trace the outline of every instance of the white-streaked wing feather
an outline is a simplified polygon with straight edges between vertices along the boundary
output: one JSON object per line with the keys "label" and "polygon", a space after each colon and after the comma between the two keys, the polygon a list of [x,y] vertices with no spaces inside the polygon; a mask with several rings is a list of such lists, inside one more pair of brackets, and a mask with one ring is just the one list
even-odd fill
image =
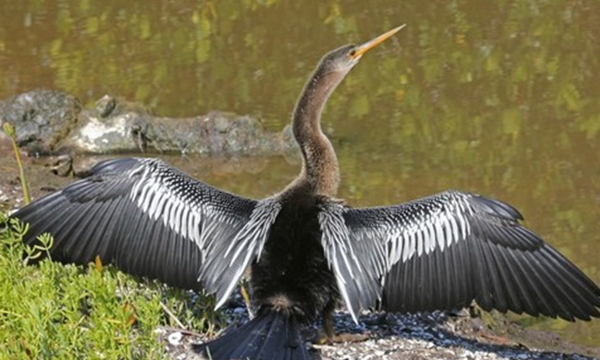
{"label": "white-streaked wing feather", "polygon": [[379,297],[381,290],[381,284],[379,280],[383,273],[385,267],[377,260],[384,259],[384,245],[376,239],[360,237],[350,233],[345,223],[344,213],[347,209],[341,204],[333,202],[323,205],[319,214],[319,221],[322,233],[322,243],[327,260],[335,275],[340,293],[344,302],[355,322],[360,308],[368,308],[374,306]]}
{"label": "white-streaked wing feather", "polygon": [[[204,266],[200,274],[199,279],[202,283],[209,285],[211,289],[215,289],[217,296],[216,308],[223,305],[234,288],[245,270],[250,264],[250,262],[259,257],[269,234],[272,225],[277,217],[281,208],[281,204],[273,199],[269,198],[258,203],[243,228],[238,232],[233,240],[228,244],[224,243],[207,254],[207,266]],[[232,278],[236,281],[223,282],[222,278],[228,271],[228,269],[233,269],[232,274]]]}
{"label": "white-streaked wing feather", "polygon": [[[33,243],[38,233],[49,232],[55,236],[55,244],[51,253],[54,258],[66,262],[87,263],[99,255],[104,263],[113,263],[130,273],[159,279],[172,285],[217,293],[221,305],[234,287],[245,268],[258,255],[268,234],[268,229],[278,209],[267,201],[259,202],[230,194],[193,179],[156,159],[117,159],[100,163],[91,170],[91,175],[41,199],[22,209],[13,216],[31,224],[26,242]],[[221,258],[229,261],[214,261]]]}
{"label": "white-streaked wing feather", "polygon": [[[343,216],[348,235],[347,244],[353,244],[359,239],[379,240],[385,247],[384,256],[371,258],[379,264],[371,264],[372,269],[385,267],[383,303],[384,309],[400,311],[425,311],[451,309],[467,305],[475,299],[482,308],[561,317],[569,320],[600,315],[597,309],[600,305],[600,289],[568,260],[532,232],[519,224],[523,217],[508,204],[474,194],[449,191],[432,196],[395,206],[361,209],[344,209]],[[345,302],[356,303],[355,298]],[[343,279],[342,283],[348,283],[350,279]]]}

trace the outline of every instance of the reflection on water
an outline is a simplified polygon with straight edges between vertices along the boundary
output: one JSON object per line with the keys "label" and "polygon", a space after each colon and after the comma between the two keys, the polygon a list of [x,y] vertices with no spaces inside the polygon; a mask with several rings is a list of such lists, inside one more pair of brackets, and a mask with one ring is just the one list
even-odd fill
{"label": "reflection on water", "polygon": [[[600,214],[600,153],[598,149],[600,125],[600,42],[596,31],[600,18],[600,2],[578,0],[543,2],[504,1],[494,2],[433,1],[426,3],[388,0],[342,3],[335,1],[307,3],[275,1],[215,2],[180,1],[176,2],[33,0],[0,3],[0,98],[39,87],[63,89],[90,105],[107,92],[151,105],[158,114],[172,116],[195,115],[217,109],[262,117],[269,128],[278,130],[286,123],[299,90],[322,53],[347,42],[361,42],[405,22],[409,26],[392,40],[366,56],[333,96],[326,110],[324,128],[331,136],[339,154],[343,175],[341,195],[355,205],[391,204],[451,188],[474,191],[502,199],[520,208],[529,225],[574,261],[596,281],[600,282],[598,219]],[[295,176],[296,168],[276,158],[248,168],[251,172],[232,173],[193,160],[181,166],[214,184],[251,197],[261,197],[277,191]],[[600,322],[570,324],[543,320],[541,326],[558,330],[564,336],[586,344],[599,344]],[[193,165],[213,167],[215,172],[195,169]]]}

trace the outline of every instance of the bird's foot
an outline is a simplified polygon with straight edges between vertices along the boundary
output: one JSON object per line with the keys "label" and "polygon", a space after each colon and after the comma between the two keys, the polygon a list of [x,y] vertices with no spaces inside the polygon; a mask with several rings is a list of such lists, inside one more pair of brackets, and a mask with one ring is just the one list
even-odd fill
{"label": "bird's foot", "polygon": [[350,343],[366,341],[370,338],[368,334],[360,334],[342,333],[340,334],[335,334],[332,336],[328,336],[324,334],[320,334],[315,343],[319,345],[326,345],[324,344],[330,345],[338,343]]}

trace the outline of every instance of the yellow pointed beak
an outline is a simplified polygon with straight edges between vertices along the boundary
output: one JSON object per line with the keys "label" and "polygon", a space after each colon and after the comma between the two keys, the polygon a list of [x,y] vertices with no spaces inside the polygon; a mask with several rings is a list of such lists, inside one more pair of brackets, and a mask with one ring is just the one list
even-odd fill
{"label": "yellow pointed beak", "polygon": [[406,26],[406,24],[404,24],[387,32],[361,45],[357,47],[356,51],[351,57],[353,59],[357,59],[368,51],[380,44],[392,36]]}

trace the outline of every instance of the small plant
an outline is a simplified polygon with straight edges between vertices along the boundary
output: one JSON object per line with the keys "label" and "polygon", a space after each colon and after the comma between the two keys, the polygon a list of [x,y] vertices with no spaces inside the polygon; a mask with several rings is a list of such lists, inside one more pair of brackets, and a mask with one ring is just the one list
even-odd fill
{"label": "small plant", "polygon": [[29,204],[31,200],[29,190],[28,183],[18,147],[16,140],[16,135],[14,126],[8,122],[4,122],[3,126],[3,130],[6,135],[11,139],[14,153],[20,173],[20,179],[21,181],[25,204]]}
{"label": "small plant", "polygon": [[[42,256],[48,257],[54,239],[48,235],[40,236],[38,245],[29,248],[23,244],[22,239],[29,227],[0,212],[0,290],[0,359],[158,359],[168,358],[165,348],[158,340],[155,331],[159,326],[180,327],[179,322],[189,329],[212,331],[220,318],[219,313],[213,312],[214,300],[195,295],[189,292],[169,288],[162,284],[138,279],[123,273],[110,266],[103,266],[100,258],[86,267],[69,265],[43,260],[36,266],[27,265]],[[164,308],[169,308],[169,316]]]}

